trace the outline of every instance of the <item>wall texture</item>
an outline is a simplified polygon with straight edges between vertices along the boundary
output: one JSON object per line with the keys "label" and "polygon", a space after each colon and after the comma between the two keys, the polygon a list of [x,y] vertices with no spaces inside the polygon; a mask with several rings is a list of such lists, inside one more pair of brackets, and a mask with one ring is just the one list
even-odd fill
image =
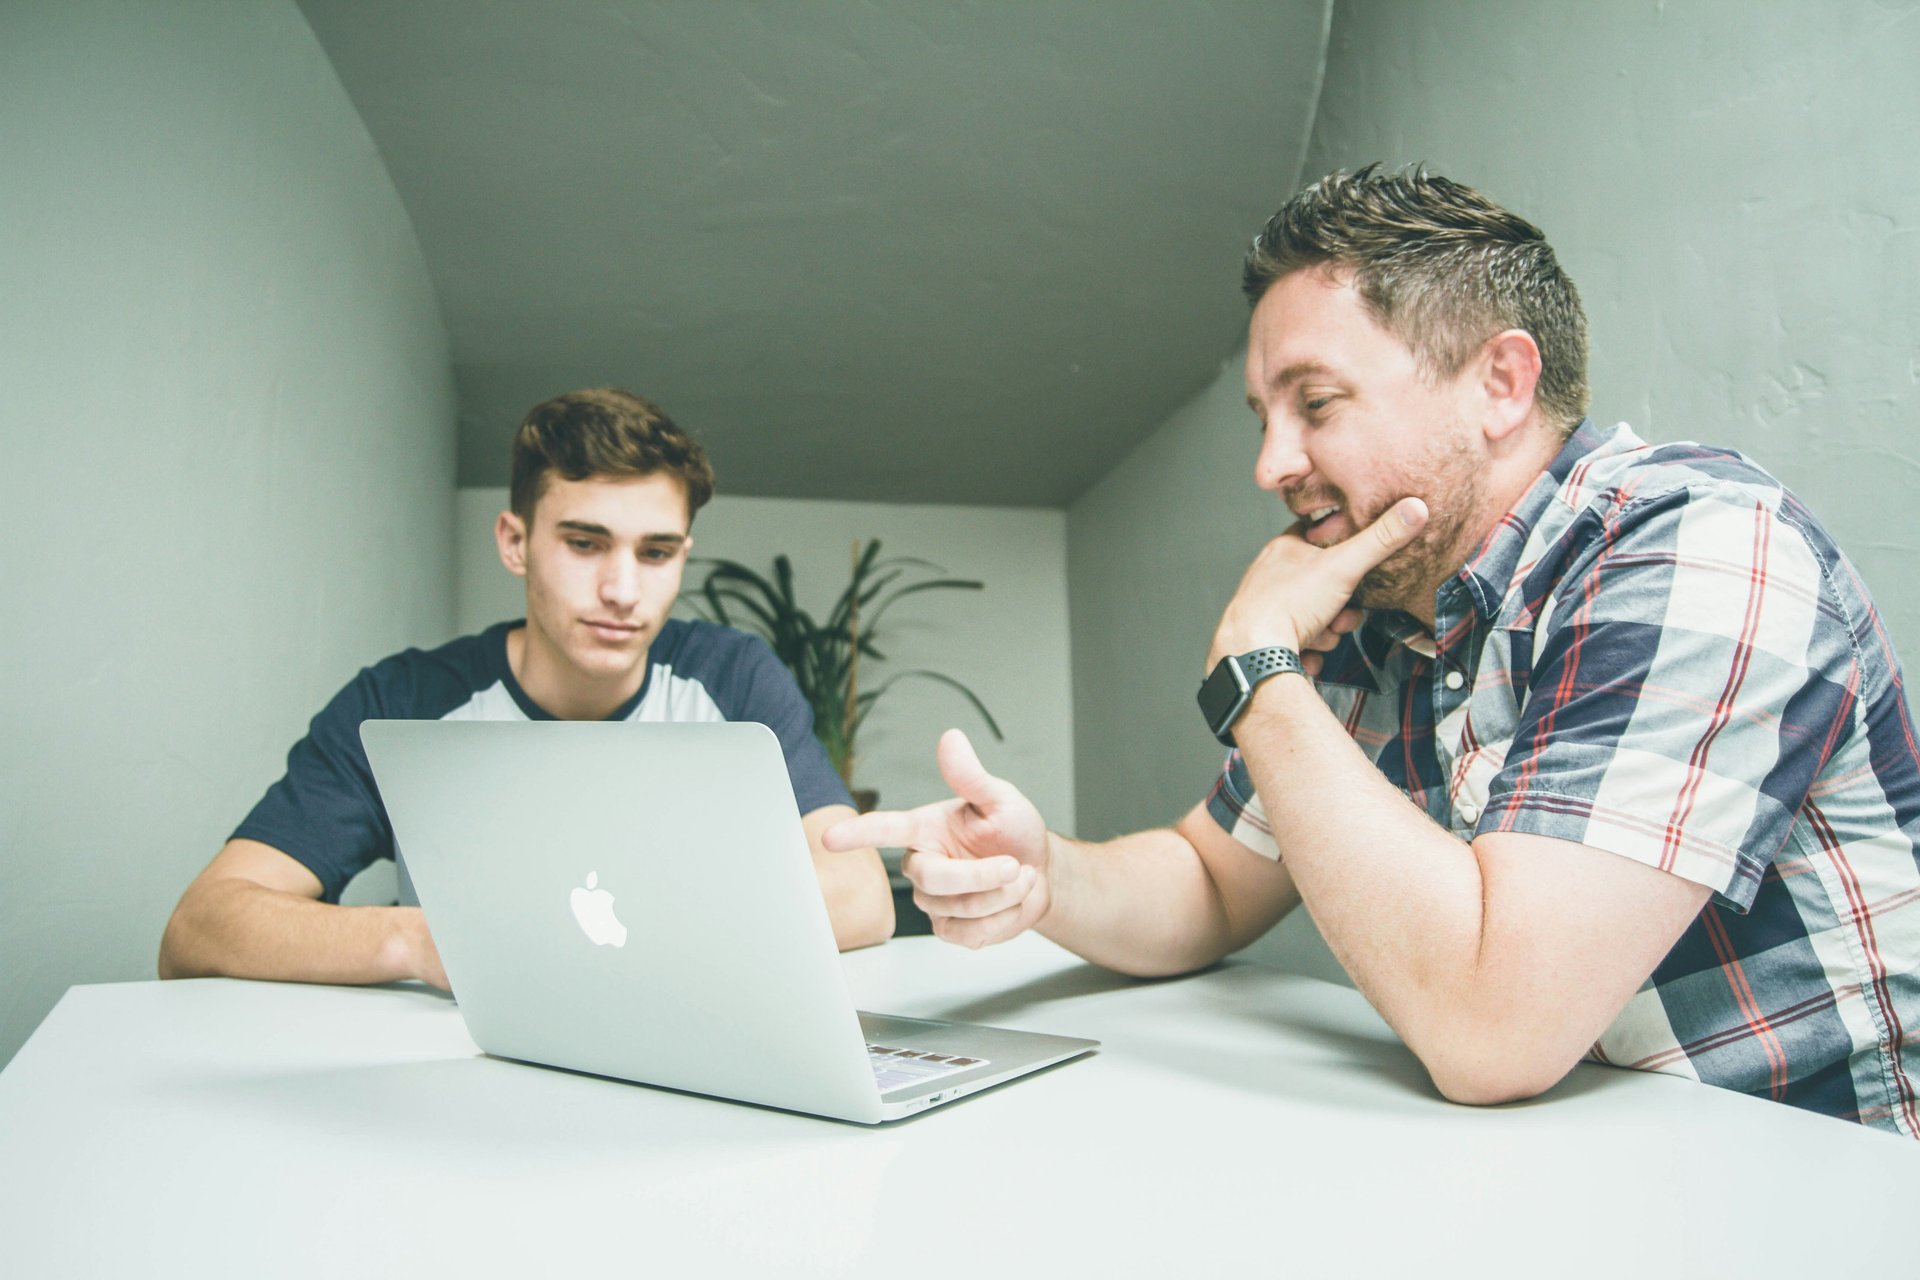
{"label": "wall texture", "polygon": [[[852,540],[879,537],[883,555],[915,556],[937,564],[954,576],[984,581],[982,592],[930,592],[907,599],[885,617],[887,664],[863,669],[863,684],[890,671],[927,668],[963,681],[983,700],[1007,736],[996,743],[971,707],[957,693],[927,681],[901,681],[876,705],[861,733],[855,782],[878,790],[885,807],[904,807],[946,797],[933,757],[934,743],[947,726],[965,728],[987,765],[1024,789],[1058,830],[1075,826],[1074,752],[1066,580],[1066,515],[1060,511],[730,497],[722,494],[700,513],[694,526],[695,555],[732,558],[766,573],[782,551],[793,559],[797,593],[806,607],[823,617],[848,579]],[[500,566],[490,529],[506,502],[506,489],[474,488],[458,493],[458,624],[467,631],[525,613],[523,583]],[[685,581],[701,580],[697,565]]]}
{"label": "wall texture", "polygon": [[1205,796],[1224,754],[1202,722],[1193,701],[1215,624],[1254,552],[1291,523],[1284,506],[1263,497],[1251,482],[1259,428],[1245,405],[1241,352],[1224,361],[1219,376],[1069,510],[1069,576],[1072,619],[1076,738],[1085,745],[1075,766],[1082,836],[1099,839],[1173,821]]}
{"label": "wall texture", "polygon": [[359,665],[407,643],[439,640],[450,628],[454,412],[444,333],[409,222],[353,109],[291,0],[149,5],[120,0],[0,7],[0,416],[13,543],[0,572],[0,1063],[4,1063],[70,983],[151,978],[160,932],[179,892],[277,773],[306,720]]}
{"label": "wall texture", "polygon": [[[1920,309],[1920,172],[1909,141],[1920,127],[1920,7],[1908,0],[1767,6],[1764,22],[1733,0],[1592,5],[1493,0],[1473,5],[1425,5],[1404,0],[1341,0],[1335,12],[1320,107],[1300,180],[1372,161],[1424,161],[1499,198],[1543,227],[1582,291],[1592,324],[1594,417],[1631,421],[1650,439],[1696,438],[1745,450],[1803,494],[1856,560],[1909,659],[1920,645],[1920,578],[1911,567],[1920,542],[1905,507],[1920,483]],[[1211,628],[1247,561],[1284,518],[1250,480],[1256,440],[1235,356],[1219,377],[1070,509],[1069,538],[1081,829],[1095,837],[1171,819],[1196,802],[1217,759],[1190,702]],[[1301,917],[1279,928],[1268,948],[1319,973],[1330,963]],[[1220,263],[1220,289],[1237,288],[1237,262]]]}

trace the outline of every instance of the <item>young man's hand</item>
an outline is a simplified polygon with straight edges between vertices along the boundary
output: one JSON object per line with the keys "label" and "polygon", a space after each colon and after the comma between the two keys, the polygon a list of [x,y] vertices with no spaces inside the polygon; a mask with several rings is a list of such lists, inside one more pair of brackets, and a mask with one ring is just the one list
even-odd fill
{"label": "young man's hand", "polygon": [[873,812],[829,828],[823,840],[830,851],[873,846],[906,848],[901,870],[915,886],[915,901],[930,917],[935,935],[972,949],[1007,940],[1037,923],[1051,905],[1048,879],[1049,841],[1045,823],[1035,806],[1016,787],[986,772],[964,732],[949,729],[937,745],[938,766],[956,798],[903,812]]}
{"label": "young man's hand", "polygon": [[427,927],[424,914],[419,907],[392,907],[399,925],[394,934],[398,955],[394,962],[397,972],[443,990],[451,989],[435,943]]}

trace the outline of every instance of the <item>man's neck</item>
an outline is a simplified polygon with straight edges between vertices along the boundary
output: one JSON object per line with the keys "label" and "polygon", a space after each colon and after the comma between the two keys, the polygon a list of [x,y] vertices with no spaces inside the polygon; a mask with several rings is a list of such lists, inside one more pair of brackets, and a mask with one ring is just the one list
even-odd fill
{"label": "man's neck", "polygon": [[583,678],[535,636],[531,627],[524,625],[507,632],[507,656],[511,672],[527,697],[558,720],[602,721],[635,696],[645,682],[648,669],[645,652],[632,672],[613,680],[594,681]]}
{"label": "man's neck", "polygon": [[1406,611],[1432,632],[1436,624],[1438,592],[1443,585],[1477,557],[1501,522],[1521,501],[1559,453],[1564,441],[1551,428],[1537,427],[1529,434],[1524,446],[1505,458],[1497,458],[1486,470],[1486,483],[1480,494],[1481,505],[1454,550],[1455,554],[1447,558],[1454,567],[1411,602]]}

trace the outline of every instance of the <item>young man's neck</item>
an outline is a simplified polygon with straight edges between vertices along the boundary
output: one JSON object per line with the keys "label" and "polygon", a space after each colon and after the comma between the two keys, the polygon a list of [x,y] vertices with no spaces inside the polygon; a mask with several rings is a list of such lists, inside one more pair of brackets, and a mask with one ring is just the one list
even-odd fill
{"label": "young man's neck", "polygon": [[531,627],[523,625],[509,631],[506,638],[508,662],[513,675],[528,698],[558,720],[602,721],[634,697],[645,683],[649,667],[644,650],[634,670],[616,679],[595,681],[584,678],[534,639]]}

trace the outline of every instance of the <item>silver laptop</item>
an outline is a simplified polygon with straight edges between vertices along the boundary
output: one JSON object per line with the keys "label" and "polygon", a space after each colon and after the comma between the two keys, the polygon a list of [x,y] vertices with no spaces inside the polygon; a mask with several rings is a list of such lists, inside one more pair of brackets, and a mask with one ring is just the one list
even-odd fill
{"label": "silver laptop", "polygon": [[856,1012],[850,998],[779,744],[767,727],[750,723],[367,721],[360,732],[385,805],[470,1034],[487,1054],[866,1124],[898,1119],[1089,1051],[1097,1041]]}

